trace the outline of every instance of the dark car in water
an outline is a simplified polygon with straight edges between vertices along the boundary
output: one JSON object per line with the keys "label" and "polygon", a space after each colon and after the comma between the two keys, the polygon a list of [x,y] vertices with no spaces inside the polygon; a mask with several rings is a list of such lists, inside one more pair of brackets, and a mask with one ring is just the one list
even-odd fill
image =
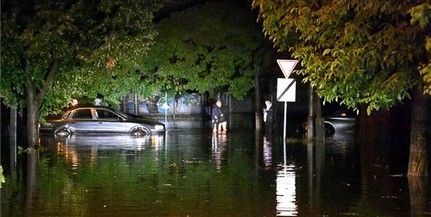
{"label": "dark car in water", "polygon": [[61,117],[55,118],[48,118],[45,123],[40,126],[39,131],[42,134],[49,134],[57,136],[65,137],[73,135],[89,135],[93,134],[100,135],[124,134],[139,137],[149,137],[154,134],[164,133],[166,130],[165,125],[161,122],[144,119],[144,118],[128,114],[113,109],[108,107],[98,106],[83,106],[67,110]]}
{"label": "dark car in water", "polygon": [[[347,109],[343,109],[339,110],[336,110],[330,113],[331,114],[324,115],[324,124],[325,136],[331,136],[337,133],[347,133],[352,132],[355,130],[357,114]],[[301,127],[299,131],[305,133],[308,131],[307,121],[303,121]]]}
{"label": "dark car in water", "polygon": [[325,135],[328,136],[334,135],[335,133],[342,132],[350,132],[354,131],[355,127],[356,119],[356,115],[355,113],[348,110],[338,110],[329,115],[324,118]]}

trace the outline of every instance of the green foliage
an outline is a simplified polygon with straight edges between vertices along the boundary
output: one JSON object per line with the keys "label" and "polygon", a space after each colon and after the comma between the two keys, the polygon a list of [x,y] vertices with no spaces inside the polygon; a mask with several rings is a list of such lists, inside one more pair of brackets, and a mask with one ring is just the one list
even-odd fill
{"label": "green foliage", "polygon": [[[410,25],[409,10],[420,2],[402,2],[363,0],[345,1],[283,1],[254,0],[253,6],[259,10],[265,33],[281,51],[290,51],[293,57],[301,61],[302,68],[295,73],[304,75],[304,81],[314,86],[317,93],[327,101],[337,101],[355,109],[361,104],[366,104],[368,113],[372,111],[390,107],[410,96],[408,91],[421,79],[417,67],[424,64],[428,65],[421,68],[424,79],[429,79],[429,53],[425,49],[425,39],[429,34],[425,27],[421,28],[414,25]],[[422,25],[429,21],[423,15],[418,21]]]}
{"label": "green foliage", "polygon": [[6,180],[3,173],[3,169],[1,165],[0,166],[0,189],[2,187],[2,183],[5,183],[6,181]]}
{"label": "green foliage", "polygon": [[[430,29],[431,9],[431,4],[428,4],[424,3],[426,4],[422,4],[412,7],[409,11],[412,17],[411,22],[413,25],[417,23],[418,23],[420,27]],[[431,95],[431,62],[429,57],[428,61],[421,63],[418,68],[420,72],[420,73],[423,77],[423,81],[425,85],[424,90],[424,94],[426,94]],[[429,32],[425,40],[425,48],[428,52],[428,56],[429,55],[431,54],[431,36]]]}
{"label": "green foliage", "polygon": [[82,0],[69,2],[57,0],[53,1],[39,1],[31,3],[24,1],[13,1],[2,3],[1,47],[2,51],[1,60],[2,77],[1,82],[1,95],[3,102],[10,106],[24,107],[23,101],[27,96],[26,88],[34,87],[38,98],[41,102],[34,102],[41,110],[41,115],[60,110],[74,97],[85,96],[94,97],[99,93],[109,96],[117,96],[130,91],[137,86],[137,75],[133,74],[138,66],[138,62],[146,53],[151,45],[156,34],[153,29],[153,13],[168,1],[146,1],[134,0],[126,1],[118,0],[86,1]]}
{"label": "green foliage", "polygon": [[412,16],[411,23],[412,24],[419,23],[420,26],[424,28],[425,27],[428,25],[429,25],[431,17],[431,4],[427,3],[423,3],[412,7],[409,11],[410,15]]}
{"label": "green foliage", "polygon": [[159,34],[157,41],[143,62],[142,79],[150,83],[160,83],[162,90],[174,93],[180,93],[186,91],[195,91],[202,93],[211,89],[230,94],[237,98],[242,98],[254,86],[253,77],[257,69],[253,64],[259,64],[262,58],[257,51],[262,48],[264,39],[258,26],[249,11],[231,2],[221,3],[214,2],[196,6],[181,12],[171,14],[169,18],[163,19],[156,25],[156,29]]}

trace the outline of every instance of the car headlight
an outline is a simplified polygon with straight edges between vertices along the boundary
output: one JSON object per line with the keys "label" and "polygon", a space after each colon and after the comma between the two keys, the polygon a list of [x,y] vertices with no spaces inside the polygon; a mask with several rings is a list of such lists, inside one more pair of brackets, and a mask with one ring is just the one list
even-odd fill
{"label": "car headlight", "polygon": [[156,125],[154,126],[155,130],[164,130],[164,126],[162,125]]}

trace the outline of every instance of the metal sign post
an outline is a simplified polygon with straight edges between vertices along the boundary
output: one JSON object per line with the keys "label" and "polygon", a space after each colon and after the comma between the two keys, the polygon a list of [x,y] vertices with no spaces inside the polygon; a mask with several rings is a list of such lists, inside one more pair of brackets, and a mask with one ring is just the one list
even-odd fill
{"label": "metal sign post", "polygon": [[284,122],[283,126],[284,124],[283,131],[283,138],[284,142],[286,139],[287,123],[287,101],[285,101],[284,104]]}
{"label": "metal sign post", "polygon": [[294,79],[290,78],[286,79],[280,78],[277,81],[277,100],[285,102],[284,105],[284,128],[283,137],[284,141],[286,139],[287,123],[287,102],[295,102],[296,100],[296,82]]}
{"label": "metal sign post", "polygon": [[294,69],[298,61],[299,60],[286,60],[278,59],[277,62],[283,73],[286,79],[278,79],[277,84],[277,100],[280,101],[284,101],[284,123],[283,136],[283,140],[286,140],[287,128],[287,102],[295,102],[296,96],[296,82],[294,79],[288,78]]}

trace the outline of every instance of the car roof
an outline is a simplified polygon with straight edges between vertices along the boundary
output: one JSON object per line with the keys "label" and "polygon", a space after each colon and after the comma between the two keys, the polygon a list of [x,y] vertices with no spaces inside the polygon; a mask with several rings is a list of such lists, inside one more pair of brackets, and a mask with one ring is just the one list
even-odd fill
{"label": "car roof", "polygon": [[110,107],[104,106],[88,105],[81,105],[83,106],[78,106],[67,108],[66,111],[67,112],[77,109],[93,108],[95,109],[100,108],[116,111],[117,111],[119,110]]}

